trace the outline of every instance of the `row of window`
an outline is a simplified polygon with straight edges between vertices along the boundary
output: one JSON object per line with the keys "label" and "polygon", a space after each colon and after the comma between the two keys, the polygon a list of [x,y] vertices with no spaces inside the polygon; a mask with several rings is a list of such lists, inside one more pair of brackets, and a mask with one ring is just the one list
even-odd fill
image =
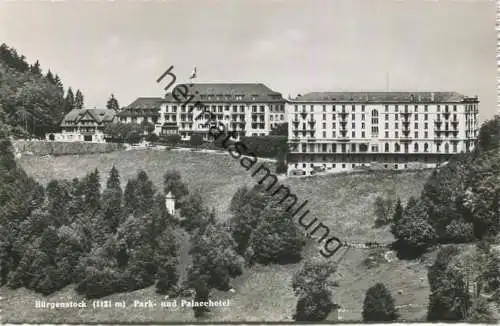
{"label": "row of window", "polygon": [[[337,135],[342,138],[346,138],[346,131],[341,130],[339,134],[334,130],[331,132],[332,138],[337,138]],[[378,127],[372,127],[371,132],[371,138],[379,138],[379,131]],[[436,138],[457,137],[459,133],[453,133],[449,134],[449,129],[448,132],[443,135],[437,135]],[[410,138],[409,132],[403,132],[401,135],[402,138]],[[400,134],[398,131],[393,131],[393,138],[400,138]],[[421,134],[416,130],[413,135],[415,139],[418,139]],[[384,135],[386,139],[387,138],[391,138],[391,134],[389,131],[385,131]],[[307,129],[299,131],[297,130],[293,131],[296,137],[301,132],[306,132]],[[429,139],[429,134],[427,130],[423,134],[423,139]],[[351,133],[351,138],[357,138],[357,134],[354,130]],[[327,138],[328,136],[327,132],[323,130],[322,134],[322,138]],[[361,138],[366,138],[366,131],[361,131]]]}
{"label": "row of window", "polygon": [[[316,144],[301,144],[301,153],[307,153],[309,148],[309,152],[312,153],[316,152],[316,147],[318,150],[318,152],[328,153],[337,153],[337,144],[321,144],[321,147]],[[363,153],[368,152],[368,146],[365,144],[359,144],[359,146],[356,144],[341,144],[339,153],[357,153],[355,152]],[[405,143],[402,147],[399,143],[395,143],[393,147],[393,152],[401,152],[403,149],[405,153],[409,153],[409,144]],[[414,143],[413,148],[413,152],[420,152],[420,148],[418,143]],[[431,146],[427,143],[424,143],[423,152],[429,152]],[[458,151],[458,146],[455,141],[452,145],[452,152],[455,153]],[[371,147],[371,152],[379,152],[378,145],[374,144]],[[390,152],[390,147],[389,143],[384,143],[384,152]],[[450,147],[447,142],[444,146],[445,153],[449,153]],[[437,143],[436,146],[436,152],[440,152],[441,148],[441,144]]]}
{"label": "row of window", "polygon": [[[343,104],[338,106],[334,104],[330,106],[322,105],[323,112],[326,112],[328,107],[330,107],[332,112],[336,112],[336,108],[341,108],[342,112],[346,112],[346,108],[351,108],[351,112],[356,112],[356,105],[347,105]],[[388,112],[391,107],[393,107],[395,112],[399,112],[400,105],[384,105],[384,111]],[[409,109],[410,105],[405,104],[400,106],[405,109],[402,112],[407,113]],[[450,105],[445,104],[447,105],[443,105],[445,114],[446,113],[450,112]],[[423,111],[428,113],[429,105],[423,105]],[[302,103],[302,112],[307,111],[307,105]],[[314,105],[310,103],[309,107],[309,111],[312,112],[314,111]],[[419,105],[413,105],[414,112],[418,112]],[[299,112],[299,105],[294,105],[295,112]],[[457,105],[452,105],[453,112],[457,112]],[[437,108],[437,112],[441,112],[441,105],[438,104],[436,107]],[[361,105],[361,112],[365,112],[365,105]]]}
{"label": "row of window", "polygon": [[[229,101],[233,100],[233,96],[234,96],[234,100],[240,101],[244,100],[245,95],[243,94],[234,95],[226,94],[217,94],[211,95],[205,94],[201,94],[200,97],[201,100],[210,100]],[[260,95],[256,94],[251,94],[250,97],[252,101],[257,101]],[[275,99],[280,99],[281,95],[277,94],[275,95],[268,95],[271,97]]]}
{"label": "row of window", "polygon": [[[451,130],[449,122],[444,124],[444,129],[442,130]],[[302,124],[302,129],[304,130],[308,130],[307,125],[304,121]],[[423,124],[424,128],[423,129],[427,131],[429,126],[427,122]],[[323,121],[322,125],[322,129],[327,129],[327,123]],[[399,123],[395,121],[394,125],[394,129],[399,129]],[[415,121],[414,125],[414,129],[419,129],[419,123]],[[387,121],[384,125],[384,126],[386,130],[389,129],[389,124]],[[351,124],[351,128],[354,129],[356,128],[356,124],[357,123],[353,122]],[[361,129],[365,129],[366,126],[364,121],[361,124]],[[336,129],[337,125],[336,123],[332,123],[332,129]],[[457,131],[457,125],[453,125],[453,129]],[[372,126],[373,131],[375,127],[378,132],[378,126]],[[435,129],[440,130],[440,126]],[[405,129],[409,128],[409,124],[408,127],[402,129]],[[377,123],[379,122],[375,122],[375,124]],[[340,128],[338,129],[342,129],[344,128]]]}
{"label": "row of window", "polygon": [[[378,121],[378,113],[375,109],[373,113],[372,111],[372,122],[374,121]],[[417,113],[415,114],[414,115],[414,120],[418,120],[422,116]],[[438,114],[435,121],[443,121],[440,114]],[[452,119],[452,121],[458,121],[457,116],[457,114],[453,114]],[[298,121],[299,119],[299,114],[295,114],[294,117],[294,121]],[[396,113],[394,116],[394,120],[398,121],[400,116]],[[424,117],[424,121],[428,121],[428,114],[424,114],[423,117]],[[327,114],[323,114],[322,116],[322,120],[327,120]],[[355,114],[351,114],[351,120],[356,120],[356,116]],[[361,114],[361,121],[365,121],[365,114]],[[385,114],[384,117],[386,121],[389,120],[389,114]],[[336,120],[336,115],[334,112],[332,116],[332,120]],[[313,114],[310,114],[310,119],[313,120],[314,118]]]}
{"label": "row of window", "polygon": [[[213,112],[233,111],[233,113],[238,113],[238,105],[229,106],[231,105],[214,105],[210,106],[205,106],[204,109]],[[252,105],[251,108],[252,112],[256,112],[265,113],[265,105]],[[181,108],[181,112],[185,113],[185,112],[194,110],[194,105],[187,106],[183,105],[179,108]],[[178,108],[176,104],[171,106],[172,107],[166,106],[166,112],[176,113]],[[246,108],[245,104],[244,105],[239,106],[239,112],[244,113]],[[279,107],[279,109],[274,108],[273,111],[276,112],[284,112],[284,107]],[[130,110],[131,113],[141,113],[141,111],[137,111]],[[272,109],[272,104],[268,106]],[[143,113],[146,114],[148,113]]]}
{"label": "row of window", "polygon": [[[365,167],[365,164],[363,163],[359,164],[353,163],[351,163],[351,168],[361,167]],[[341,165],[342,169],[344,169],[348,168],[348,165],[350,164],[342,163]],[[400,166],[397,164],[395,164],[393,165],[394,169],[398,169]],[[336,164],[334,162],[332,165],[331,163],[331,168],[335,169],[336,168]],[[302,168],[307,168],[307,163],[302,163]],[[297,163],[293,166],[297,169],[299,168],[299,164]],[[388,164],[384,164],[384,168],[390,168],[390,166]],[[404,169],[406,169],[408,168],[408,164],[404,164]],[[314,167],[314,163],[310,163],[310,167],[312,168]],[[324,159],[325,163],[327,160],[327,159],[325,156]]]}

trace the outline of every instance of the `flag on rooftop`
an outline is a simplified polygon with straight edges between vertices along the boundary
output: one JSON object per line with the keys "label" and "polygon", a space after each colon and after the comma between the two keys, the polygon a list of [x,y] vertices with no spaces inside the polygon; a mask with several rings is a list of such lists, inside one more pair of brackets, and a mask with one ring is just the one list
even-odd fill
{"label": "flag on rooftop", "polygon": [[196,78],[197,75],[196,66],[194,66],[193,70],[189,78],[189,79],[193,79]]}

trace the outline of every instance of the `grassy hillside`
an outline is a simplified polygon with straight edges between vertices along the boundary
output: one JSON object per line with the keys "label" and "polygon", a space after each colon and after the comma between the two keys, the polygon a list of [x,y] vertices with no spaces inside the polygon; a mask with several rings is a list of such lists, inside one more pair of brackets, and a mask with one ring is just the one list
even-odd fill
{"label": "grassy hillside", "polygon": [[[229,200],[237,188],[244,184],[252,185],[255,181],[240,165],[238,161],[229,156],[187,152],[166,152],[142,150],[93,155],[50,157],[22,157],[19,162],[26,171],[45,184],[52,178],[65,178],[82,177],[90,169],[98,168],[103,176],[115,164],[121,174],[123,183],[135,174],[138,167],[144,169],[157,186],[161,187],[163,171],[172,168],[178,169],[191,189],[198,188],[205,194],[207,203],[215,207],[222,218],[226,218]],[[429,171],[414,172],[382,172],[370,174],[347,174],[299,179],[289,179],[285,181],[297,195],[300,202],[308,198],[310,214],[330,226],[332,231],[344,240],[353,241],[372,241],[391,242],[393,238],[387,228],[373,229],[374,219],[373,206],[376,196],[398,196],[405,200],[420,193]],[[335,301],[344,307],[343,320],[360,320],[362,304],[366,290],[377,282],[383,282],[390,289],[405,320],[416,320],[425,318],[428,293],[426,262],[396,260],[393,254],[391,263],[380,258],[387,252],[379,253],[379,266],[368,268],[364,262],[373,251],[351,249],[339,253],[331,258],[332,263],[339,261],[338,273],[339,287],[334,290]],[[278,321],[291,320],[296,302],[291,286],[292,275],[301,264],[288,265],[255,266],[233,281],[236,293],[214,293],[213,298],[231,298],[231,307],[214,309],[207,319],[215,321]],[[40,322],[50,320],[54,322],[103,322],[124,321],[135,322],[194,321],[192,309],[184,308],[171,311],[160,308],[118,308],[114,309],[48,310],[34,310],[34,300],[43,297],[24,289],[13,291],[1,287],[0,296],[9,298],[0,303],[3,307],[4,321]],[[134,300],[143,299],[162,300],[162,296],[156,295],[151,287],[131,293],[111,295],[110,300],[124,300],[131,304]],[[58,298],[77,298],[73,288],[69,287],[46,298],[47,301],[54,301]],[[310,243],[303,256],[318,255],[318,244]]]}

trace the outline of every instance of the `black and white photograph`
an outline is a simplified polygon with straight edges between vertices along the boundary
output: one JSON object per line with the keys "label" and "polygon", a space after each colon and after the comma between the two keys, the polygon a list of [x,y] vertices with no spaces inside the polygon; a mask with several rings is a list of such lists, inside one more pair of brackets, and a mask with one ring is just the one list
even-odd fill
{"label": "black and white photograph", "polygon": [[500,112],[498,104],[497,3],[492,0],[0,0],[0,324],[77,324],[358,323],[498,323],[500,319]]}

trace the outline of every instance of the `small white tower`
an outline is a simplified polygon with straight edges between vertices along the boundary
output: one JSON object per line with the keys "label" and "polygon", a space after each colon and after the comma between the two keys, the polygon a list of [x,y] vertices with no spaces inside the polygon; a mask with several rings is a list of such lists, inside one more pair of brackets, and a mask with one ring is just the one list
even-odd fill
{"label": "small white tower", "polygon": [[165,197],[165,205],[167,210],[170,215],[174,216],[175,214],[175,197],[170,191]]}

